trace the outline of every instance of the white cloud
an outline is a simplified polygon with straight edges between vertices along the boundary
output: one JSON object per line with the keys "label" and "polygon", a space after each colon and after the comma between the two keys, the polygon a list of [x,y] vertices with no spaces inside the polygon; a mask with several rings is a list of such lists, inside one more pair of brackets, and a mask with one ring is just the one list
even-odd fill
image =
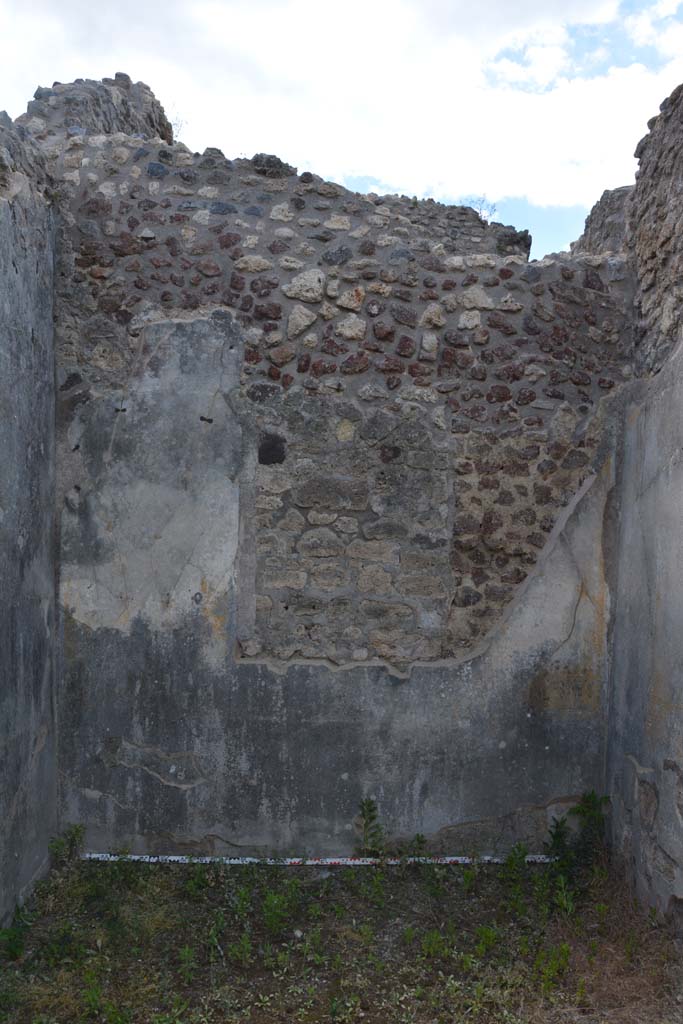
{"label": "white cloud", "polygon": [[501,83],[523,83],[542,88],[555,81],[564,72],[569,70],[570,64],[568,50],[563,46],[532,45],[524,49],[519,60],[504,58],[491,62],[488,67]]}
{"label": "white cloud", "polygon": [[659,0],[652,9],[654,19],[660,19],[675,15],[682,4],[680,0]]}
{"label": "white cloud", "polygon": [[656,39],[655,44],[660,53],[667,58],[675,58],[683,53],[683,23],[679,22],[675,22],[666,26]]}
{"label": "white cloud", "polygon": [[482,0],[476,5],[467,0],[420,0],[419,6],[439,34],[445,31],[455,31],[478,43],[489,54],[504,46],[523,45],[529,36],[548,35],[558,31],[563,32],[565,26],[580,24],[604,24],[614,20],[618,15],[619,0],[512,0]]}
{"label": "white cloud", "polygon": [[683,23],[672,19],[683,5],[682,0],[660,0],[648,9],[625,19],[626,30],[635,44],[639,46],[654,46],[664,57],[673,58],[683,54]]}
{"label": "white cloud", "polygon": [[584,54],[583,59],[584,63],[588,65],[595,65],[606,62],[608,60],[610,53],[607,46],[603,45],[598,47],[594,50]]}
{"label": "white cloud", "polygon": [[657,31],[654,24],[655,20],[653,16],[652,12],[644,12],[628,17],[625,21],[625,26],[630,37],[636,45],[641,46],[650,45],[657,40]]}
{"label": "white cloud", "polygon": [[[477,5],[466,0],[347,0],[341,9],[312,0],[244,0],[182,3],[178,0],[140,4],[125,0],[110,8],[83,0],[36,0],[29,9],[15,0],[0,0],[0,104],[16,117],[38,84],[110,75],[119,69],[149,83],[162,101],[184,121],[183,140],[198,150],[214,144],[233,156],[266,150],[339,181],[350,175],[371,175],[406,193],[442,197],[486,193],[492,200],[521,195],[538,204],[592,204],[605,188],[627,183],[634,175],[633,149],[662,100],[683,77],[683,42],[673,21],[659,41],[667,63],[656,71],[637,64],[588,79],[576,77],[569,60],[569,27],[576,24],[599,24],[609,46],[609,24],[617,16],[618,0],[484,0]],[[658,17],[670,17],[672,0],[657,3]],[[650,23],[631,21],[630,32],[650,33]]]}

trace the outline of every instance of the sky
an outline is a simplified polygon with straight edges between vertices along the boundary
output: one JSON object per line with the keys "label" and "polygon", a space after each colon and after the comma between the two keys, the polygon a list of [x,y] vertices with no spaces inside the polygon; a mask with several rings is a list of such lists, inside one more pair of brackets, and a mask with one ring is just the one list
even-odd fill
{"label": "sky", "polygon": [[109,5],[77,0],[0,0],[0,104],[13,118],[23,112],[36,87],[81,78],[101,78],[122,71],[150,85],[179,130],[175,134],[194,151],[217,145],[229,158],[267,152],[357,190],[482,203],[493,219],[529,229],[534,237],[533,258],[564,249],[581,233],[587,212],[604,190],[633,182],[636,166],[632,153],[662,101],[683,79],[683,0],[345,0],[121,0]]}

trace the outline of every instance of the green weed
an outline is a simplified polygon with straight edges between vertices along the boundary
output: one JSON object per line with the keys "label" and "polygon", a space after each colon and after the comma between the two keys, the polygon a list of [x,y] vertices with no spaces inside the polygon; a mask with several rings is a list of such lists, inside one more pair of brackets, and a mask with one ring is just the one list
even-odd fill
{"label": "green weed", "polygon": [[430,959],[441,959],[446,957],[450,951],[449,945],[445,937],[436,929],[432,929],[425,933],[421,940],[421,950],[424,957]]}
{"label": "green weed", "polygon": [[192,868],[189,876],[185,882],[185,890],[190,897],[197,899],[202,897],[209,886],[209,880],[206,865],[202,864],[195,864]]}
{"label": "green weed", "polygon": [[81,824],[72,824],[67,827],[60,836],[52,837],[48,843],[48,848],[53,866],[60,867],[76,859],[82,851],[85,833],[85,827]]}
{"label": "green weed", "polygon": [[375,801],[369,797],[360,801],[359,814],[361,826],[361,837],[359,853],[365,856],[383,856],[385,847],[385,831],[379,820],[378,808]]}
{"label": "green weed", "polygon": [[228,947],[228,955],[231,960],[243,967],[247,967],[251,963],[253,955],[253,949],[251,939],[248,931],[244,930],[237,941],[232,943]]}
{"label": "green weed", "polygon": [[565,877],[560,875],[556,882],[554,897],[554,903],[558,911],[565,916],[572,916],[576,911],[576,907],[574,894]]}
{"label": "green weed", "polygon": [[181,948],[178,955],[179,961],[178,972],[184,984],[189,985],[193,980],[197,967],[197,963],[195,951],[191,947],[186,945]]}
{"label": "green weed", "polygon": [[566,942],[554,947],[539,951],[534,965],[538,975],[543,993],[548,994],[558,983],[561,978],[566,972],[569,964],[570,954],[570,947]]}
{"label": "green weed", "polygon": [[475,935],[478,941],[475,947],[475,952],[477,956],[482,957],[496,946],[500,939],[500,935],[496,926],[492,925],[481,925],[476,928]]}
{"label": "green weed", "polygon": [[603,809],[608,803],[610,799],[606,796],[599,796],[592,790],[583,794],[579,802],[568,812],[579,820],[579,832],[576,842],[577,859],[581,865],[587,866],[591,865],[599,853],[605,850],[605,829],[606,823]]}
{"label": "green weed", "polygon": [[17,913],[12,924],[6,928],[0,929],[0,956],[9,961],[18,961],[23,955],[25,946],[26,926]]}
{"label": "green weed", "polygon": [[264,925],[271,934],[278,935],[282,933],[290,921],[298,906],[300,893],[300,887],[297,879],[291,879],[283,890],[268,890],[264,896],[262,910]]}

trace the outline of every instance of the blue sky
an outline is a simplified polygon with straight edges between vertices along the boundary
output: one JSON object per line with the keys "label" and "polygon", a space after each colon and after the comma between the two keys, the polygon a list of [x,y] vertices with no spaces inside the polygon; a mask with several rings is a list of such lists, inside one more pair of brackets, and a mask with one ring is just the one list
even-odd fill
{"label": "blue sky", "polygon": [[267,151],[358,190],[390,191],[453,202],[480,196],[496,208],[494,219],[529,228],[534,237],[533,257],[564,248],[581,233],[585,215],[604,190],[632,182],[636,166],[632,153],[660,103],[683,78],[683,3],[667,0],[478,0],[345,0],[343,5],[320,4],[319,0],[120,0],[114,5],[97,5],[88,0],[0,0],[0,103],[13,117],[21,113],[36,86],[81,77],[104,77],[120,70],[149,83],[180,127],[179,137],[194,150],[219,145],[229,157]]}

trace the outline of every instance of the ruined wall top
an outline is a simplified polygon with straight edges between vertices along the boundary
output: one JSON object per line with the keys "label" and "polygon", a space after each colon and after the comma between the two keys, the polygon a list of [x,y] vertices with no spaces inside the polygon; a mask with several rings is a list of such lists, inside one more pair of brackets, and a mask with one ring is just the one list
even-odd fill
{"label": "ruined wall top", "polygon": [[[238,637],[242,657],[409,664],[459,656],[484,641],[542,559],[555,527],[601,458],[599,410],[630,376],[630,275],[624,257],[584,256],[529,264],[529,233],[483,221],[473,209],[396,196],[360,195],[263,153],[250,160],[231,160],[215,147],[198,154],[163,137],[159,113],[154,136],[140,139],[138,115],[115,119],[126,95],[140,88],[145,111],[159,110],[147,88],[106,82],[76,85],[66,128],[58,94],[37,99],[20,125],[46,153],[61,215],[56,330],[60,394],[63,600],[77,620],[126,630],[137,615],[167,625],[193,610],[202,574],[180,594],[120,586],[120,550],[135,549],[125,579],[142,567],[153,582],[167,561],[171,580],[179,552],[161,536],[146,548],[123,512],[108,513],[112,470],[118,479],[111,500],[118,508],[126,491],[121,479],[151,471],[161,507],[151,518],[168,519],[168,494],[157,465],[131,468],[127,446],[136,420],[161,385],[186,394],[191,366],[175,378],[176,345],[160,344],[158,325],[197,324],[196,360],[209,338],[227,331],[224,359],[235,349],[240,363],[236,386],[218,365],[210,394],[182,422],[183,439],[167,472],[178,474],[185,432],[204,439],[185,467],[196,476],[198,462],[213,465],[224,439],[223,406],[238,412],[244,434],[241,511],[243,558],[239,580]],[[100,446],[111,428],[115,441],[105,460]]]}
{"label": "ruined wall top", "polygon": [[571,252],[576,253],[584,252],[595,254],[610,252],[622,252],[627,248],[629,233],[629,214],[630,202],[633,192],[633,186],[623,186],[616,189],[604,191],[601,197],[592,208],[586,220],[584,231],[578,240],[571,244]]}
{"label": "ruined wall top", "polygon": [[22,126],[14,123],[4,111],[0,111],[0,196],[14,195],[20,187],[43,190],[51,181],[46,159],[41,151],[34,143]]}
{"label": "ruined wall top", "polygon": [[[62,446],[60,488],[64,497],[62,595],[75,617],[89,625],[127,629],[137,614],[168,624],[191,610],[201,579],[181,593],[147,595],[143,609],[117,581],[122,546],[137,566],[170,558],[162,537],[143,550],[122,517],[106,510],[121,496],[121,477],[151,473],[150,466],[131,468],[124,442],[136,392],[143,409],[164,375],[173,390],[184,390],[191,368],[172,370],[177,354],[161,337],[156,325],[199,324],[196,354],[205,350],[207,337],[226,333],[240,363],[236,387],[217,365],[210,401],[198,401],[181,431],[203,431],[204,442],[187,463],[211,462],[223,442],[219,414],[224,404],[239,416],[244,434],[242,538],[253,557],[241,568],[238,637],[243,657],[324,659],[337,663],[380,660],[402,664],[456,657],[484,641],[543,561],[564,514],[604,460],[605,410],[633,373],[635,268],[645,266],[653,239],[645,229],[626,245],[626,205],[648,203],[660,187],[646,160],[638,187],[604,195],[573,254],[529,264],[529,233],[483,221],[473,209],[396,196],[359,195],[266,154],[233,161],[213,147],[200,154],[173,140],[164,112],[147,87],[120,76],[42,91],[13,129],[44,152],[60,212],[56,329]],[[108,582],[108,611],[91,589],[95,563],[99,580]],[[101,443],[110,428],[117,441],[104,458]],[[641,282],[643,308],[647,314],[648,288]]]}
{"label": "ruined wall top", "polygon": [[44,140],[51,136],[122,133],[145,138],[157,137],[170,145],[173,140],[173,132],[162,106],[146,84],[133,82],[127,74],[117,72],[114,78],[105,78],[101,82],[83,79],[67,84],[55,82],[51,88],[38,87],[25,113],[16,122],[38,139]]}
{"label": "ruined wall top", "polygon": [[640,163],[630,207],[631,230],[629,244],[639,283],[639,332],[638,361],[644,370],[658,370],[681,338],[683,289],[680,272],[683,243],[681,220],[683,213],[683,198],[680,184],[683,178],[683,84],[661,104],[660,114],[648,122],[649,134],[642,139],[634,153]]}

